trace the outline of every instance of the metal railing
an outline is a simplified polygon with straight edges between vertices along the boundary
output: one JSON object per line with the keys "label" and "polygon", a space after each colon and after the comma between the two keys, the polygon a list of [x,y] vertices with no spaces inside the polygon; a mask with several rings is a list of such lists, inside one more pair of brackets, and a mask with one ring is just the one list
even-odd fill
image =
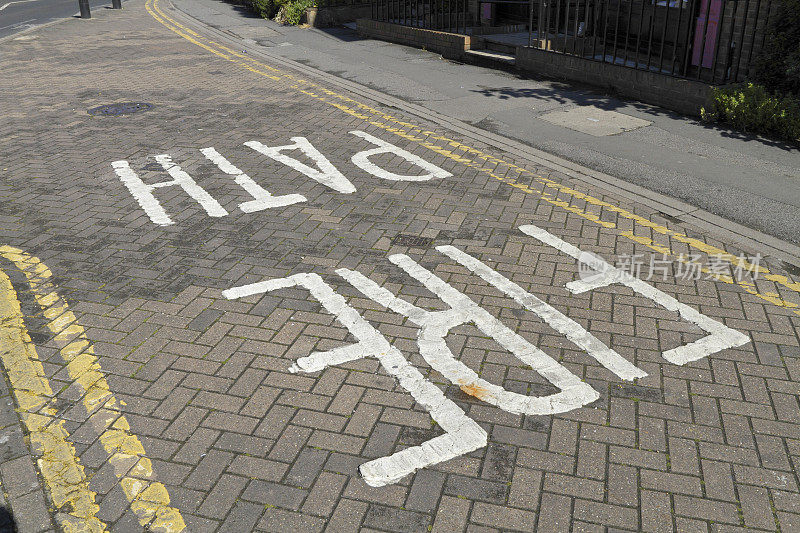
{"label": "metal railing", "polygon": [[375,0],[372,10],[374,19],[397,24],[457,33],[480,35],[487,33],[487,27],[524,24],[527,37],[520,35],[518,44],[630,68],[701,80],[710,83],[728,83],[746,79],[754,57],[763,46],[774,0],[480,0],[469,3],[465,0]]}
{"label": "metal railing", "polygon": [[401,25],[464,34],[470,33],[472,22],[468,7],[468,0],[376,0],[373,4],[372,16],[374,20],[393,23]]}
{"label": "metal railing", "polygon": [[537,48],[669,75],[692,78],[712,83],[723,83],[745,80],[755,53],[763,47],[772,0],[543,0],[531,4],[529,45]]}
{"label": "metal railing", "polygon": [[373,0],[318,0],[317,3],[318,7],[322,8],[331,7],[354,6],[368,6],[374,4]]}

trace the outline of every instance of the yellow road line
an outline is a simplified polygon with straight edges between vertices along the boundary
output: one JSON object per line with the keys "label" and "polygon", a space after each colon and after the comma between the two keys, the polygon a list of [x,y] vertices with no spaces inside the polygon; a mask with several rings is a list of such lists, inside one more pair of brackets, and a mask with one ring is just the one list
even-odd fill
{"label": "yellow road line", "polygon": [[[575,198],[590,206],[611,212],[655,233],[663,235],[703,253],[726,262],[739,269],[756,274],[760,279],[770,281],[796,293],[800,293],[800,284],[782,275],[772,273],[768,268],[729,253],[725,250],[652,221],[618,206],[584,193],[447,137],[407,122],[317,84],[297,77],[237,52],[203,36],[171,18],[160,9],[158,0],[147,0],[145,8],[157,21],[178,35],[214,54],[253,72],[277,81],[282,79],[295,83],[291,88],[402,138],[416,142],[426,148],[524,192],[537,195],[542,200],[604,227],[617,230],[618,235],[654,250],[678,258],[679,254],[631,231],[621,231],[614,222],[601,220],[599,213],[572,205],[571,200]],[[759,291],[754,283],[704,269],[709,276],[720,282],[738,286],[750,294],[779,307],[788,308],[800,316],[800,304],[784,299],[779,293]],[[501,175],[485,164],[501,165],[521,175],[525,175],[542,187],[538,190],[513,178]],[[298,84],[314,87],[314,91],[302,88]],[[437,144],[446,144],[448,148]]]}
{"label": "yellow road line", "polygon": [[75,454],[75,449],[69,441],[63,421],[56,418],[57,410],[51,406],[53,392],[26,328],[17,295],[8,276],[0,270],[0,358],[9,378],[20,416],[30,435],[31,448],[37,459],[38,468],[57,510],[57,518],[64,531],[81,531],[100,532],[107,531],[105,524],[95,516],[100,507],[95,502],[96,493],[89,489],[84,470]]}
{"label": "yellow road line", "polygon": [[0,256],[14,263],[25,275],[34,298],[42,310],[42,315],[48,319],[47,326],[55,336],[54,341],[67,365],[68,374],[84,391],[82,402],[89,416],[88,421],[97,432],[127,498],[141,525],[152,531],[170,533],[183,531],[186,527],[180,512],[169,505],[170,501],[169,495],[163,484],[153,481],[152,463],[145,455],[145,450],[137,437],[130,432],[130,427],[110,389],[84,330],[66,303],[57,293],[51,281],[52,274],[48,267],[37,258],[11,246],[0,246]]}

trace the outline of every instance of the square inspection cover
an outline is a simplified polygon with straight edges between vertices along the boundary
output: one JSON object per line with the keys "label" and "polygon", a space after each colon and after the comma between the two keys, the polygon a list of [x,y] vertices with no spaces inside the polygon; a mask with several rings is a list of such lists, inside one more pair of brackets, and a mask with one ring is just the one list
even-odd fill
{"label": "square inspection cover", "polygon": [[581,106],[565,111],[554,111],[540,116],[541,119],[557,125],[594,136],[609,136],[633,130],[650,125],[652,122],[614,111],[609,111],[593,106]]}

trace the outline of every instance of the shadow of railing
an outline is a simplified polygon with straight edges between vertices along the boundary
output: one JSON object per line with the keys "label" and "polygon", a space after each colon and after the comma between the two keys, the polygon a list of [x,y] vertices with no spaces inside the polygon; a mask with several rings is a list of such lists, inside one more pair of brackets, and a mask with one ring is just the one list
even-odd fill
{"label": "shadow of railing", "polygon": [[[628,100],[613,94],[607,94],[589,86],[553,81],[548,81],[549,86],[524,88],[508,87],[486,87],[472,92],[500,100],[519,99],[528,99],[536,101],[552,101],[562,104],[573,104],[583,106],[592,106],[611,111],[631,107],[644,114],[684,120],[708,130],[716,131],[722,137],[748,142],[753,142],[787,151],[798,151],[798,146],[783,140],[766,137],[734,129],[722,123],[707,122],[651,105],[632,100]],[[520,75],[519,79],[531,79]]]}

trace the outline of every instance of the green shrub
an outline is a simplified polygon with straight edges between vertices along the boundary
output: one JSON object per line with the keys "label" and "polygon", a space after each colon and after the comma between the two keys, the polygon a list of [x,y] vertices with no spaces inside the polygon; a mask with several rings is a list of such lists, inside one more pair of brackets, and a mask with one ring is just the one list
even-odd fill
{"label": "green shrub", "polygon": [[290,0],[285,4],[284,11],[285,9],[286,24],[297,25],[303,22],[304,20],[307,8],[316,6],[316,0]]}
{"label": "green shrub", "polygon": [[781,96],[770,93],[764,86],[749,83],[741,85],[713,89],[711,98],[712,102],[709,109],[703,108],[701,112],[702,118],[707,121],[719,121],[729,124],[735,128],[747,132],[765,134],[800,144],[800,99],[790,96]]}
{"label": "green shrub", "polygon": [[763,85],[770,91],[774,93],[793,94],[800,97],[800,0],[779,0],[779,3],[767,29],[767,36],[764,47],[754,63],[755,68],[753,80]]}
{"label": "green shrub", "polygon": [[306,9],[317,5],[317,0],[249,0],[248,3],[255,13],[265,18],[272,19],[277,17],[279,23],[297,25],[304,21]]}
{"label": "green shrub", "polygon": [[287,0],[251,0],[251,7],[257,14],[264,18],[271,19],[277,14],[280,8],[285,2]]}

